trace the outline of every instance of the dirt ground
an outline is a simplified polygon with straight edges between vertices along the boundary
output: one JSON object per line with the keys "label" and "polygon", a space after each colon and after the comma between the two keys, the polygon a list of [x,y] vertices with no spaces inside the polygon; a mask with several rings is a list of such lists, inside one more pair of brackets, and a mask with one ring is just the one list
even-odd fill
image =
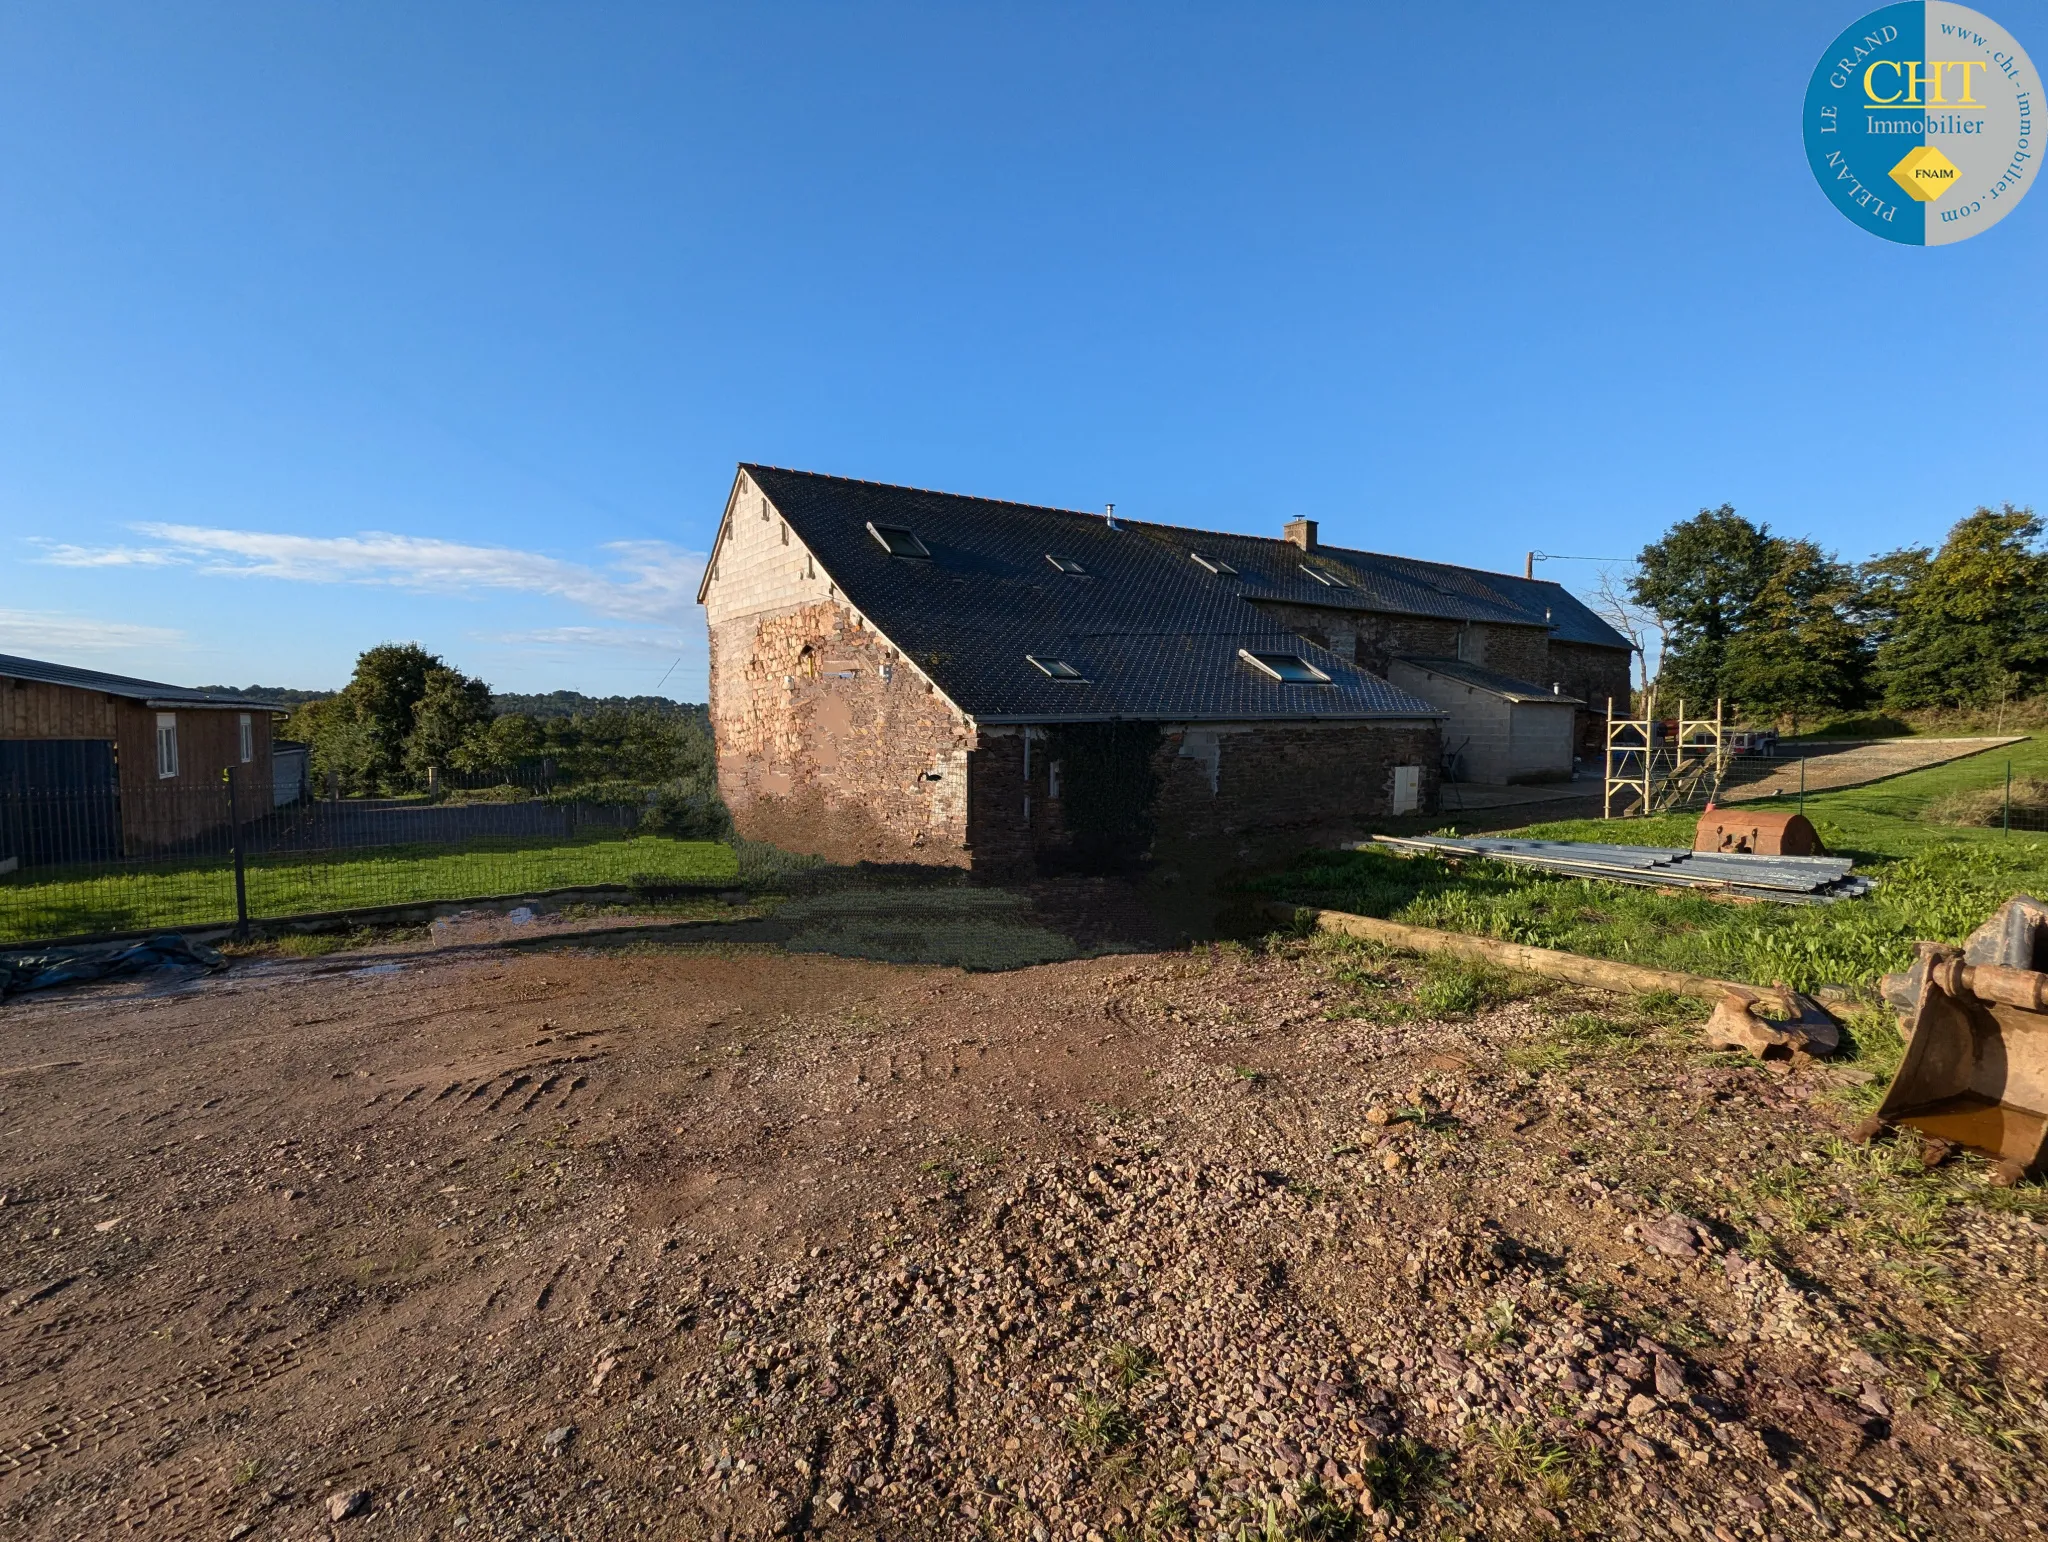
{"label": "dirt ground", "polygon": [[201,981],[100,987],[0,1006],[0,1533],[25,1538],[1078,1538],[2029,1536],[2042,1526],[2048,1227],[2041,1188],[1991,1189],[1979,1164],[1839,1139],[1856,1116],[1841,1072],[1704,1054],[1683,1011],[1457,974],[1321,940],[1079,957],[977,974],[731,941],[510,950],[436,938],[318,959],[253,960]]}
{"label": "dirt ground", "polygon": [[1753,760],[1741,762],[1738,785],[1723,794],[1722,801],[1731,803],[1793,797],[1802,790],[1813,792],[1858,786],[1984,753],[2019,741],[2013,737],[1960,739],[1912,738],[1836,744],[1815,740],[1783,751],[1781,764],[1759,773]]}

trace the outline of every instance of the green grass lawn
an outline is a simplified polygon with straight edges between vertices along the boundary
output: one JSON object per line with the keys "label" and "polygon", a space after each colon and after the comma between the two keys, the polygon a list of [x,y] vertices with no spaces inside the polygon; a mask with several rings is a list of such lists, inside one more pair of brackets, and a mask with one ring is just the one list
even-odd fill
{"label": "green grass lawn", "polygon": [[[738,877],[738,860],[729,844],[641,835],[570,840],[479,839],[462,847],[399,846],[301,856],[278,855],[251,860],[245,871],[251,916],[276,917],[387,905],[514,896],[572,887],[652,882],[722,882]],[[57,936],[231,923],[235,918],[232,871],[214,859],[205,862],[138,865],[106,873],[23,873],[0,878],[0,941],[23,941]]]}
{"label": "green grass lawn", "polygon": [[[1505,940],[1768,985],[1781,980],[1803,989],[1831,983],[1869,991],[1880,974],[1906,965],[1916,939],[1959,941],[2016,891],[2048,895],[2048,834],[1964,829],[1928,823],[1919,816],[1943,794],[2000,783],[2009,757],[2015,775],[2048,775],[2048,735],[1989,754],[1855,789],[1808,796],[1805,809],[1832,852],[1853,857],[1879,884],[1868,898],[1814,906],[1734,901],[1553,876],[1491,863],[1401,857],[1378,851],[1312,853],[1259,887],[1290,900]],[[1644,820],[1580,820],[1537,825],[1507,834],[1639,845],[1690,847],[1696,815],[1674,815]]]}

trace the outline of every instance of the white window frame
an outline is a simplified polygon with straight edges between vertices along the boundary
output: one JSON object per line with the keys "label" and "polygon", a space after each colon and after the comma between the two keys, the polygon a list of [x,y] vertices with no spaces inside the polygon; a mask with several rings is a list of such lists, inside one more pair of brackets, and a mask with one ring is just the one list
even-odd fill
{"label": "white window frame", "polygon": [[247,713],[238,714],[239,755],[241,763],[246,764],[253,762],[254,735],[252,715]]}
{"label": "white window frame", "polygon": [[158,779],[173,779],[179,775],[179,759],[176,713],[159,713],[155,717]]}
{"label": "white window frame", "polygon": [[925,561],[931,560],[930,548],[915,531],[906,526],[878,525],[869,520],[865,527],[873,539],[890,555],[908,560]]}
{"label": "white window frame", "polygon": [[[1262,655],[1241,647],[1239,657],[1266,676],[1283,684],[1317,687],[1333,684],[1332,677],[1299,655],[1267,649]],[[1271,664],[1268,659],[1283,659],[1313,676],[1311,680],[1290,680]]]}
{"label": "white window frame", "polygon": [[1055,680],[1067,684],[1084,684],[1092,682],[1084,672],[1068,660],[1047,656],[1027,655],[1025,659],[1042,673]]}

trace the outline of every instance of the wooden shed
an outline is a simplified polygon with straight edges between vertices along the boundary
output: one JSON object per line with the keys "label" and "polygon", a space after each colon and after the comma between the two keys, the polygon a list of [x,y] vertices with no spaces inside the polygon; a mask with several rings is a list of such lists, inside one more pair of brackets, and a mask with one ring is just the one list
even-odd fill
{"label": "wooden shed", "polygon": [[25,866],[141,855],[176,849],[226,825],[226,772],[233,779],[239,808],[255,816],[272,805],[271,729],[281,705],[0,654],[0,863],[12,859]]}
{"label": "wooden shed", "polygon": [[1461,781],[1492,784],[1569,781],[1574,767],[1574,718],[1584,701],[1565,692],[1560,682],[1547,686],[1521,680],[1454,657],[1394,658],[1387,673],[1391,683],[1426,700],[1449,715],[1442,729],[1447,772]]}

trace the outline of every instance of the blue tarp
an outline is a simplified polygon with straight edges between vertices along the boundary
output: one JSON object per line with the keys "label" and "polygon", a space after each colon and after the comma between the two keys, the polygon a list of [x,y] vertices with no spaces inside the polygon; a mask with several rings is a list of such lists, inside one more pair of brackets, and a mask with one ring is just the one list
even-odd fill
{"label": "blue tarp", "polygon": [[214,971],[226,968],[227,961],[217,950],[189,941],[178,933],[163,934],[113,950],[105,947],[56,949],[24,954],[0,954],[0,999],[18,992],[43,989],[124,974],[139,973],[167,967]]}

